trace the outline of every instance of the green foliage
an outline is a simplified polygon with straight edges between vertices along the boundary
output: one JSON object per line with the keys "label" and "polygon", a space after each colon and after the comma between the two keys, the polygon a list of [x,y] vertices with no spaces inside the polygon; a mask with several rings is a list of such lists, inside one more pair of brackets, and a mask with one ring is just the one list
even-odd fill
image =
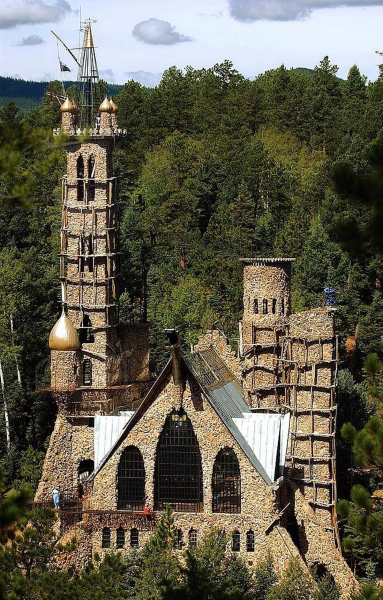
{"label": "green foliage", "polygon": [[277,581],[277,577],[275,571],[273,562],[272,557],[269,551],[264,561],[258,563],[255,569],[254,574],[254,586],[255,596],[257,600],[267,600],[269,592]]}
{"label": "green foliage", "polygon": [[267,595],[267,600],[309,600],[314,586],[314,582],[310,576],[306,574],[301,564],[298,559],[291,559],[279,582],[270,589]]}

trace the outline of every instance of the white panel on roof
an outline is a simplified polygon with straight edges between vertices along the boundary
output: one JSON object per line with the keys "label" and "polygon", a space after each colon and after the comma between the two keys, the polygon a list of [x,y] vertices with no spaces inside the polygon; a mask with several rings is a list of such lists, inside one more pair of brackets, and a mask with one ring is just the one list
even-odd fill
{"label": "white panel on roof", "polygon": [[[260,413],[244,413],[242,418],[233,418],[234,422],[251,448],[272,481],[279,476],[280,466],[284,466],[287,445],[290,414]],[[280,456],[278,469],[276,464],[279,444],[280,444],[279,454]]]}
{"label": "white panel on roof", "polygon": [[94,446],[95,470],[105,455],[112,447],[119,437],[122,430],[134,413],[134,411],[124,411],[118,416],[106,416],[96,415],[94,425]]}

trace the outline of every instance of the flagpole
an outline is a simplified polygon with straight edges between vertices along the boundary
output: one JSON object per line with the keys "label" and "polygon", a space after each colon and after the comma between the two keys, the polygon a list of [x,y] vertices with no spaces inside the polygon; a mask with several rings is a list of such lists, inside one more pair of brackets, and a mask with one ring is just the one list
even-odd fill
{"label": "flagpole", "polygon": [[62,87],[64,97],[65,99],[65,88],[64,86],[62,73],[61,66],[61,61],[59,53],[59,48],[58,41],[56,38],[57,50],[59,64],[60,74],[61,79]]}

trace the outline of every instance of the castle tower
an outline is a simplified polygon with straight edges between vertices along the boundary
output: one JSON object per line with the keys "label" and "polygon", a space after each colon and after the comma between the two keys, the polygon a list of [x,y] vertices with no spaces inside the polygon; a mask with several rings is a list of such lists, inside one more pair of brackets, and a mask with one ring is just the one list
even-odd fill
{"label": "castle tower", "polygon": [[290,286],[292,258],[254,258],[241,260],[244,264],[244,309],[242,325],[242,372],[245,397],[249,405],[254,411],[269,412],[290,412],[291,422],[286,466],[292,480],[300,486],[306,498],[323,521],[337,535],[335,507],[336,500],[335,473],[335,443],[336,411],[335,394],[337,359],[337,342],[334,329],[334,308],[317,308],[299,313],[291,314],[290,301]]}
{"label": "castle tower", "polygon": [[[78,111],[68,98],[61,107],[63,132],[71,136],[66,148],[67,158],[67,171],[62,181],[62,211],[60,272],[63,314],[50,336],[51,360],[51,386],[62,410],[78,413],[107,412],[129,401],[121,392],[122,386],[148,378],[148,347],[146,326],[136,326],[134,332],[120,325],[118,311],[120,268],[120,257],[118,233],[119,221],[119,204],[117,192],[117,181],[112,172],[112,151],[117,131],[117,106],[106,98],[99,107],[94,105],[94,85],[99,81],[90,20],[86,23],[79,75],[81,104]],[[87,133],[85,141],[76,138],[77,124]],[[97,112],[100,116],[99,120],[95,119]],[[73,330],[77,335],[77,342]]]}

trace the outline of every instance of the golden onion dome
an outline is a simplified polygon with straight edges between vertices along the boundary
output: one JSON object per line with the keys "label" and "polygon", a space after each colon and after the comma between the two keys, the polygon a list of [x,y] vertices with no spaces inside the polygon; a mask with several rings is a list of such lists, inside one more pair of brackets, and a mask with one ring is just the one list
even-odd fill
{"label": "golden onion dome", "polygon": [[116,104],[114,103],[112,98],[110,98],[110,103],[112,107],[112,113],[116,114],[118,112],[118,108]]}
{"label": "golden onion dome", "polygon": [[51,350],[66,351],[74,351],[78,350],[80,346],[80,342],[78,334],[68,317],[63,312],[51,331],[49,338],[49,346]]}
{"label": "golden onion dome", "polygon": [[99,112],[104,112],[111,113],[113,109],[113,108],[107,97],[106,96],[104,100],[102,103],[99,108]]}
{"label": "golden onion dome", "polygon": [[67,97],[64,103],[61,105],[60,110],[62,113],[67,112],[71,112],[74,110],[74,106],[70,99]]}

